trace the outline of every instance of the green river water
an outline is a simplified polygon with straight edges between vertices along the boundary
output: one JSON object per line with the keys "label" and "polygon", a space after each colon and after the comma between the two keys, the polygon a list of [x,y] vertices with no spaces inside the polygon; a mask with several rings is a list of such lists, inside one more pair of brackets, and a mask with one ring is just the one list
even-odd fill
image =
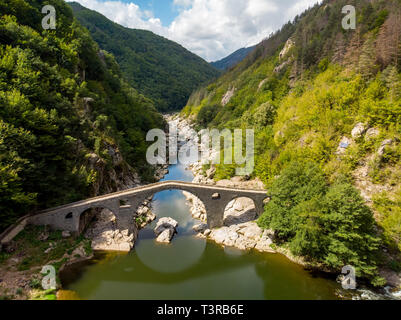
{"label": "green river water", "polygon": [[[156,194],[153,203],[153,211],[158,218],[167,216],[173,218],[179,222],[178,232],[170,245],[156,244],[153,230],[155,222],[140,231],[134,250],[129,254],[98,254],[92,262],[69,274],[68,279],[63,281],[64,288],[73,291],[82,299],[191,299],[195,300],[210,299],[336,299],[340,287],[335,281],[315,276],[281,255],[261,253],[255,251],[247,252],[231,248],[223,248],[210,241],[195,237],[191,227],[198,222],[192,219],[184,196],[181,191],[167,191]],[[192,181],[192,173],[180,165],[170,166],[170,172],[164,180]]]}

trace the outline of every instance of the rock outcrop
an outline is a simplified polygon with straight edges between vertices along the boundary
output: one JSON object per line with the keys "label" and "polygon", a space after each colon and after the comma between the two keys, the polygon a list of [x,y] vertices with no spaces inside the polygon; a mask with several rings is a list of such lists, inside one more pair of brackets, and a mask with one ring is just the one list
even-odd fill
{"label": "rock outcrop", "polygon": [[353,139],[356,139],[361,138],[366,131],[367,127],[366,128],[366,124],[362,123],[358,123],[353,129],[351,132],[351,135]]}
{"label": "rock outcrop", "polygon": [[280,53],[279,56],[280,62],[283,58],[284,59],[291,49],[292,48],[294,47],[295,43],[291,38],[289,39],[288,39],[284,47]]}
{"label": "rock outcrop", "polygon": [[129,252],[133,248],[138,232],[136,226],[132,233],[129,232],[129,227],[123,231],[117,228],[115,216],[111,211],[104,209],[97,216],[95,221],[90,226],[84,236],[92,241],[92,249],[95,251],[114,251]]}
{"label": "rock outcrop", "polygon": [[170,243],[173,237],[176,232],[176,229],[178,225],[178,222],[173,219],[168,217],[164,217],[164,218],[159,219],[155,228],[154,231],[156,235],[157,236],[156,241],[160,243]]}
{"label": "rock outcrop", "polygon": [[[132,215],[132,221],[127,222],[129,225],[117,227],[116,219],[113,213],[107,209],[104,209],[95,216],[95,221],[91,224],[89,226],[85,233],[85,237],[92,241],[92,249],[95,251],[116,251],[127,252],[131,251],[137,238],[139,229],[142,228],[155,219],[155,215],[150,211],[150,201],[146,200],[138,209],[135,214]],[[136,216],[136,222],[134,219]]]}
{"label": "rock outcrop", "polygon": [[380,130],[376,128],[369,128],[366,132],[365,136],[365,140],[369,141],[379,136],[380,132]]}
{"label": "rock outcrop", "polygon": [[235,87],[230,88],[227,92],[226,92],[221,101],[222,106],[224,106],[229,103],[229,102],[234,95],[235,91]]}
{"label": "rock outcrop", "polygon": [[377,152],[377,153],[379,156],[383,156],[384,155],[387,148],[392,145],[394,141],[392,140],[394,139],[387,139],[383,141],[380,146]]}
{"label": "rock outcrop", "polygon": [[93,195],[105,194],[136,187],[140,185],[141,181],[139,176],[132,167],[125,162],[122,155],[117,146],[108,143],[104,143],[104,147],[107,151],[112,160],[113,165],[112,169],[108,167],[106,162],[96,153],[90,153],[87,157],[87,161],[86,166],[88,170],[92,170],[96,172],[98,177],[96,181],[93,185],[92,192]]}

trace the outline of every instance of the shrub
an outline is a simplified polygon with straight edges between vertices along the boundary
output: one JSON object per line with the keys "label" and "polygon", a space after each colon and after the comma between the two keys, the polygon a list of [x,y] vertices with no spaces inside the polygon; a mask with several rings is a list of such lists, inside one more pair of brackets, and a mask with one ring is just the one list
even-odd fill
{"label": "shrub", "polygon": [[258,222],[261,227],[274,229],[280,241],[288,243],[292,254],[301,255],[313,261],[322,263],[331,269],[337,271],[347,264],[354,266],[358,275],[368,278],[378,284],[381,280],[376,276],[377,270],[377,254],[380,243],[379,238],[375,236],[373,215],[355,188],[347,181],[340,179],[332,185],[327,184],[325,175],[317,165],[311,162],[297,162],[293,161],[284,169],[279,177],[272,182],[271,191],[272,200],[266,205],[265,212]]}
{"label": "shrub", "polygon": [[218,106],[216,105],[207,105],[200,109],[200,110],[197,116],[197,122],[200,126],[205,127],[215,118],[218,112]]}

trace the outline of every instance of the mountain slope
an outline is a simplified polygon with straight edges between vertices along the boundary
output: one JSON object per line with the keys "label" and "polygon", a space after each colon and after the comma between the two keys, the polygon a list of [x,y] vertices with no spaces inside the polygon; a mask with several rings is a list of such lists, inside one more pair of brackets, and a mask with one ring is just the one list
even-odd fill
{"label": "mountain slope", "polygon": [[[271,191],[272,199],[259,223],[262,227],[275,230],[278,245],[283,245],[293,253],[337,272],[346,264],[354,265],[358,275],[368,278],[375,284],[383,283],[377,272],[377,265],[399,272],[401,265],[399,254],[401,247],[401,144],[401,9],[401,1],[362,1],[326,0],[303,13],[262,43],[240,63],[211,84],[194,92],[182,112],[203,127],[234,128],[255,128],[255,170],[253,175],[262,179]],[[357,11],[357,30],[343,30],[341,26],[343,6],[353,4]],[[234,165],[217,165],[216,179],[230,178],[236,170]],[[385,244],[386,251],[379,250]]]}
{"label": "mountain slope", "polygon": [[[16,220],[19,215],[42,208],[52,207],[102,193],[107,193],[138,182],[138,171],[144,176],[153,174],[145,159],[147,144],[145,139],[147,131],[155,127],[162,127],[165,123],[150,101],[121,80],[122,74],[113,56],[100,50],[87,31],[77,23],[69,6],[62,0],[43,1],[5,0],[0,3],[0,199],[0,230]],[[43,18],[42,7],[50,2],[57,10],[57,30],[42,30],[41,23]]]}
{"label": "mountain slope", "polygon": [[211,63],[212,66],[219,70],[224,71],[234,66],[243,60],[250,52],[254,50],[256,46],[251,46],[253,47],[242,48],[238,50],[226,57],[220,60]]}
{"label": "mountain slope", "polygon": [[101,14],[83,7],[77,3],[70,3],[76,17],[90,32],[93,38],[102,49],[112,53],[115,57],[129,83],[140,92],[154,100],[158,109],[162,111],[181,109],[185,104],[191,92],[201,84],[212,79],[218,75],[218,71],[202,59],[179,45],[149,31],[125,28],[109,20]]}

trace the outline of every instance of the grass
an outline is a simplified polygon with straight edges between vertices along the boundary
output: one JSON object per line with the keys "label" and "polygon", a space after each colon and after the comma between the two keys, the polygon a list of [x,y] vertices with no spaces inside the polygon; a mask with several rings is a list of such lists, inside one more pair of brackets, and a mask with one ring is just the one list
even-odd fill
{"label": "grass", "polygon": [[400,260],[396,260],[395,259],[391,260],[388,264],[388,267],[392,270],[399,273],[400,271],[401,273],[401,262]]}
{"label": "grass", "polygon": [[[43,265],[50,261],[56,261],[61,259],[66,253],[70,253],[83,242],[86,249],[91,246],[81,237],[75,239],[71,237],[66,239],[62,237],[62,231],[54,231],[48,232],[45,227],[27,226],[14,240],[17,248],[14,254],[24,257],[18,266],[19,271],[29,270],[30,268]],[[38,240],[41,233],[48,233],[48,239],[45,241]],[[52,243],[52,250],[46,253],[45,251],[50,247]]]}
{"label": "grass", "polygon": [[140,216],[135,219],[137,226],[141,226],[145,221],[146,223],[146,217],[144,216]]}
{"label": "grass", "polygon": [[50,289],[49,290],[41,291],[35,291],[31,297],[32,300],[57,300],[56,294],[56,290]]}
{"label": "grass", "polygon": [[[88,256],[93,252],[91,246],[91,241],[86,239],[82,236],[76,237],[62,238],[62,231],[50,231],[45,227],[33,226],[29,225],[12,241],[11,245],[14,249],[13,253],[0,252],[0,263],[4,263],[10,258],[14,256],[22,259],[16,267],[18,271],[32,270],[33,273],[29,282],[31,290],[29,294],[29,299],[38,300],[56,300],[56,290],[43,290],[41,281],[42,277],[38,272],[32,269],[51,263],[56,270],[57,275],[62,265],[68,261],[68,257],[63,257],[67,252],[70,256],[77,247],[82,246],[85,252]],[[0,300],[12,300],[24,294],[23,288],[14,288],[15,292],[0,292]],[[40,240],[42,234],[47,236],[47,240]],[[56,275],[56,279],[58,286],[60,283],[60,279]],[[51,247],[52,249],[46,253],[47,249]]]}
{"label": "grass", "polygon": [[5,252],[0,252],[0,264],[1,264],[7,260],[10,256],[11,255]]}

